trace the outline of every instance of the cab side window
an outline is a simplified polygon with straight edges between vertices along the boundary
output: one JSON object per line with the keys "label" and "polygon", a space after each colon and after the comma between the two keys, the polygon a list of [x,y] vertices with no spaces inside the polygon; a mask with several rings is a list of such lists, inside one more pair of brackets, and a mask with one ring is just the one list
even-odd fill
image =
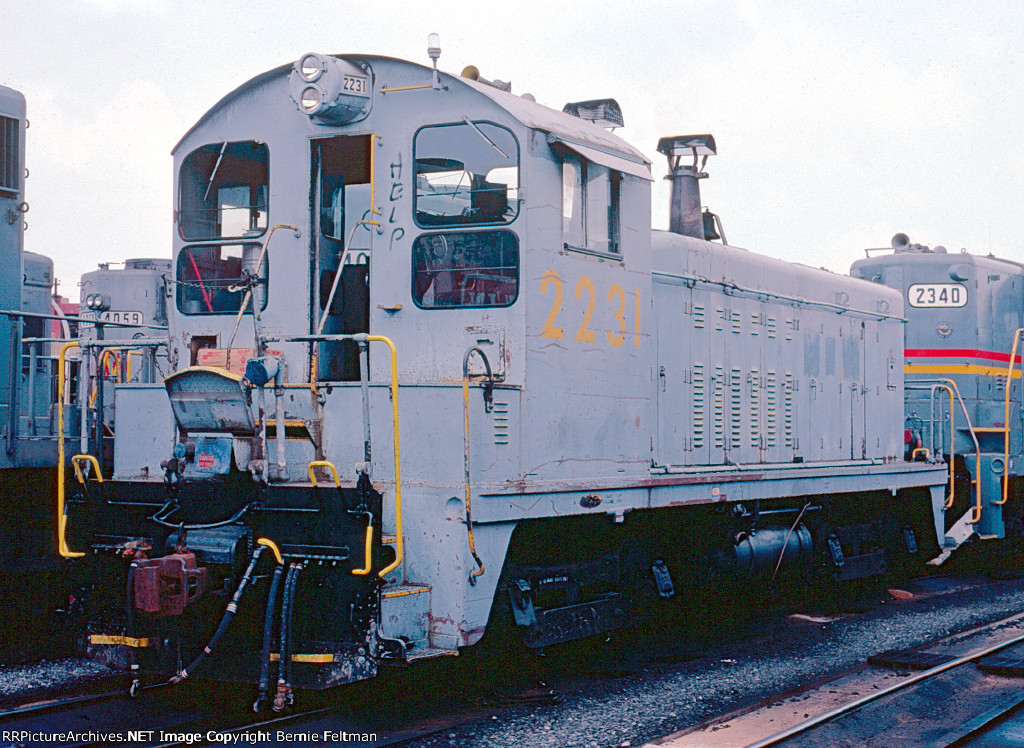
{"label": "cab side window", "polygon": [[519,279],[519,248],[517,236],[509,230],[423,234],[415,240],[412,247],[413,277],[413,297],[417,306],[425,309],[483,307],[504,307],[512,305],[517,300]]}
{"label": "cab side window", "polygon": [[[179,251],[176,266],[177,307],[183,314],[236,314],[244,305],[248,311],[265,309],[267,303],[268,259],[262,251],[262,244],[258,242],[207,244],[185,246]],[[246,295],[247,288],[251,288],[251,295]]]}
{"label": "cab side window", "polygon": [[567,248],[610,254],[621,254],[620,239],[620,197],[622,174],[605,166],[596,164],[578,156],[566,154],[562,162],[562,198],[563,242]]}
{"label": "cab side window", "polygon": [[425,127],[417,133],[414,141],[415,217],[417,224],[424,227],[493,224],[509,224],[516,218],[519,208],[519,146],[510,130],[485,122],[467,122],[459,124]]}

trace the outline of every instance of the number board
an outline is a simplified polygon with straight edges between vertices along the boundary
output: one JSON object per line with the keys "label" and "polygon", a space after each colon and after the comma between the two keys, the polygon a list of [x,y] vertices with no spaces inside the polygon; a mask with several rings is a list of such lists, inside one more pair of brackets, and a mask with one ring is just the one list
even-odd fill
{"label": "number board", "polygon": [[[117,323],[142,326],[145,322],[145,316],[141,311],[121,310],[111,310],[100,313],[99,318],[102,322]],[[97,314],[93,311],[87,311],[78,316],[84,319],[97,319]],[[85,328],[90,328],[95,325],[84,321],[80,324]]]}
{"label": "number board", "polygon": [[368,82],[368,78],[364,77],[349,75],[347,74],[343,76],[343,91],[347,93],[363,94],[367,94]]}
{"label": "number board", "polygon": [[967,304],[968,294],[966,286],[955,283],[939,283],[935,284],[912,284],[908,290],[908,302],[912,307],[921,308],[958,308],[963,307]]}

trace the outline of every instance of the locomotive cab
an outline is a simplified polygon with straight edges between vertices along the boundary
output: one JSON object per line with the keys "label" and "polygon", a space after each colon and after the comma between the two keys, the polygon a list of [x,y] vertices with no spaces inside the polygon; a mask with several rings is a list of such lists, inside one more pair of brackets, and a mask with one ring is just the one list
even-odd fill
{"label": "locomotive cab", "polygon": [[[168,362],[175,373],[160,386],[130,392],[134,418],[145,418],[150,439],[115,438],[114,464],[102,483],[87,480],[68,513],[67,548],[92,550],[111,579],[130,574],[134,613],[125,621],[115,596],[98,604],[106,619],[89,639],[96,654],[127,646],[145,667],[161,669],[196,652],[200,642],[165,635],[175,616],[199,620],[242,583],[247,560],[261,548],[272,548],[278,568],[302,567],[289,591],[270,591],[269,550],[254,571],[251,594],[265,610],[286,603],[304,611],[290,637],[303,653],[291,682],[319,688],[374,674],[376,659],[452,653],[482,636],[513,524],[502,519],[504,499],[478,504],[479,518],[471,517],[471,499],[522,480],[520,452],[525,452],[535,481],[579,480],[597,465],[604,474],[647,469],[643,438],[631,438],[609,456],[613,425],[637,420],[632,403],[612,401],[621,388],[645,388],[642,315],[649,300],[649,165],[641,154],[599,127],[473,80],[431,73],[416,65],[386,58],[310,55],[249,82],[216,105],[175,147],[176,200]],[[541,443],[521,439],[520,420],[543,421],[581,392],[607,401],[603,411],[581,411],[578,435]],[[253,672],[211,662],[211,676],[251,677]],[[260,616],[250,611],[231,630],[257,630]],[[531,369],[543,384],[531,399],[523,397]],[[194,594],[167,600],[167,579]],[[547,379],[545,369],[574,370],[573,377]],[[583,353],[559,342],[574,335]]]}

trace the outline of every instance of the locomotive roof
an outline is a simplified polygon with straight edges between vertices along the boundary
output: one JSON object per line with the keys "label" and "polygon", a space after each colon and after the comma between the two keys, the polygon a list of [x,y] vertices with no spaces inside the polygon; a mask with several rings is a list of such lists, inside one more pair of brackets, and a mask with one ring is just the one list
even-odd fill
{"label": "locomotive roof", "polygon": [[23,94],[14,89],[3,86],[0,86],[0,115],[12,116],[19,118],[25,116],[26,102]]}
{"label": "locomotive roof", "polygon": [[1024,265],[1017,261],[991,254],[986,255],[976,254],[963,250],[956,252],[948,252],[942,247],[938,251],[928,248],[922,251],[902,251],[873,255],[852,262],[852,268],[886,265],[912,265],[935,264],[939,265],[960,264],[975,265],[990,269],[1011,271],[1020,273]]}
{"label": "locomotive roof", "polygon": [[[571,142],[578,142],[620,155],[629,161],[649,167],[651,163],[643,153],[615,135],[594,124],[530,100],[466,78],[442,72],[442,76],[448,85],[462,85],[473,89],[491,100],[527,127],[547,132]],[[270,80],[290,73],[294,63],[290,62],[254,77],[223,97],[212,107],[185,133],[172,150],[172,154],[177,152],[182,143],[217,111],[229,103]],[[354,62],[361,61],[372,63],[376,61],[393,63],[421,69],[429,74],[431,69],[421,64],[386,56],[370,55],[336,54],[338,58]]]}
{"label": "locomotive roof", "polygon": [[655,254],[654,274],[701,280],[736,291],[744,291],[756,294],[768,293],[782,295],[797,303],[823,304],[837,309],[836,292],[844,292],[848,311],[860,310],[871,315],[877,301],[884,298],[889,304],[889,313],[899,316],[902,305],[902,295],[898,292],[863,279],[755,253],[734,245],[723,245],[655,229],[652,233],[652,248]]}

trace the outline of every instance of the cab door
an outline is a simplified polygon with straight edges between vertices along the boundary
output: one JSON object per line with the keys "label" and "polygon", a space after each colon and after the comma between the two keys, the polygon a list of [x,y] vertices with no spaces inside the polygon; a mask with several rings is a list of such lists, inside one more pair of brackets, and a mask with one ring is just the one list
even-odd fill
{"label": "cab door", "polygon": [[[311,332],[315,334],[352,334],[369,332],[369,278],[371,234],[375,227],[363,222],[371,220],[371,135],[354,135],[312,140],[313,185],[311,210],[315,229],[312,265]],[[361,377],[358,345],[350,341],[332,341],[318,344],[316,371],[319,381],[356,381]]]}

